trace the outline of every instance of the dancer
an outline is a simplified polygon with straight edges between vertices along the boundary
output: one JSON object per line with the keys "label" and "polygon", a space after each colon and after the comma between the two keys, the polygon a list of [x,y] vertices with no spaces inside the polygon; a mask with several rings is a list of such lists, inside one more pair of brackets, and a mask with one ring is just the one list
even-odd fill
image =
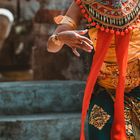
{"label": "dancer", "polygon": [[[88,112],[88,132],[89,140],[140,140],[140,22],[139,18],[140,12],[140,1],[138,0],[135,1],[131,0],[74,0],[67,12],[65,16],[59,16],[55,18],[56,23],[59,25],[53,35],[48,40],[47,50],[54,53],[62,49],[64,44],[65,44],[72,48],[74,54],[79,57],[80,55],[76,49],[81,49],[85,51],[90,53],[94,47],[95,53],[93,57],[93,61],[87,81],[84,96],[82,109],[81,126],[81,133],[80,140],[85,140],[84,127],[85,120]],[[86,30],[79,31],[77,28],[81,19],[81,18],[85,18],[87,22]],[[89,39],[83,35],[88,31],[90,38]]]}

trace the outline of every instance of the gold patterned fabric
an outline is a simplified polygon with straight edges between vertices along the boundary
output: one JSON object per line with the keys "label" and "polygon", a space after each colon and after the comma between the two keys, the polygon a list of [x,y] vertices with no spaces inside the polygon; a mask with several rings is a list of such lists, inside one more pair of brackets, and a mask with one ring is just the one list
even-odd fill
{"label": "gold patterned fabric", "polygon": [[[95,104],[93,107],[91,112],[90,113],[89,120],[89,124],[94,126],[96,128],[100,130],[102,130],[102,129],[106,124],[110,118],[110,115],[106,112],[103,110],[103,108]],[[126,133],[128,137],[128,140],[135,140],[135,135],[133,134],[135,134],[131,119],[132,119],[131,116],[131,109],[126,106],[125,107],[125,115],[126,129]]]}
{"label": "gold patterned fabric", "polygon": [[125,97],[126,105],[127,106],[129,106],[127,107],[131,109],[131,118],[136,126],[136,127],[140,128],[140,101],[132,97],[131,98]]}
{"label": "gold patterned fabric", "polygon": [[125,116],[126,128],[126,133],[129,139],[130,137],[134,139],[135,137],[134,136],[134,132],[132,123],[131,118],[131,112],[130,108],[125,107],[124,114],[125,112]]}
{"label": "gold patterned fabric", "polygon": [[[140,105],[140,101],[132,96],[133,97],[125,96],[125,106],[124,110],[125,114],[125,122],[127,138],[129,138],[126,140],[139,140],[140,136]],[[92,125],[100,131],[101,131],[111,118],[111,117],[103,108],[96,104],[94,104],[91,111],[89,115],[89,119],[88,122],[91,126]],[[115,97],[115,93],[112,91],[107,91],[111,97],[114,102]],[[100,93],[103,94],[105,93]]]}
{"label": "gold patterned fabric", "polygon": [[[132,31],[131,32],[131,36],[129,44],[128,57],[128,62],[130,62],[136,59],[136,58],[140,58],[140,23],[136,25],[133,26],[137,27]],[[116,63],[115,45],[115,37],[113,37],[111,44],[111,46],[110,46],[104,61],[110,63]],[[92,40],[94,45],[94,49],[96,50],[97,34],[98,29],[94,28],[91,28],[89,31],[89,35],[91,39]]]}
{"label": "gold patterned fabric", "polygon": [[89,124],[90,124],[99,129],[100,131],[102,129],[110,118],[110,117],[109,113],[108,115],[107,112],[104,111],[103,108],[99,107],[101,106],[95,105],[94,105],[90,114],[89,120]]}
{"label": "gold patterned fabric", "polygon": [[[88,112],[88,124],[89,134],[90,140],[96,139],[103,140],[104,136],[108,137],[107,139],[111,138],[110,137],[110,133],[111,129],[110,129],[112,125],[114,117],[113,113],[114,111],[115,92],[114,88],[113,90],[109,89],[106,89],[98,84],[97,83],[95,89],[94,87],[94,92],[91,98],[91,99]],[[126,127],[127,140],[140,140],[140,93],[140,86],[137,87],[132,90],[132,91],[124,95],[124,108]],[[94,134],[94,136],[91,135]],[[100,135],[99,137],[97,136]]]}
{"label": "gold patterned fabric", "polygon": [[[124,110],[125,116],[126,129],[126,133],[128,138],[128,140],[139,140],[140,138],[140,102],[139,100],[135,98],[130,96],[130,97],[125,95],[125,106]],[[113,100],[113,101],[115,100],[115,96],[114,91],[110,90],[107,90],[107,91]]]}
{"label": "gold patterned fabric", "polygon": [[[109,89],[115,89],[117,87],[118,79],[119,72],[118,71],[118,66],[116,64],[108,63],[103,63],[102,67],[100,71],[100,74],[98,78],[98,83],[102,86]],[[140,82],[140,60],[138,59],[134,61],[128,63],[127,73],[126,76],[125,91],[128,92],[132,89],[138,86],[139,86]]]}

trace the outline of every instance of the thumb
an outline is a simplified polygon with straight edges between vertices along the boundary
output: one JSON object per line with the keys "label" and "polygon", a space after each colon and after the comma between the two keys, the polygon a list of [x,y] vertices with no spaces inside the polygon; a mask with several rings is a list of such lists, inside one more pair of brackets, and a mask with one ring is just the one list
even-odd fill
{"label": "thumb", "polygon": [[79,30],[75,32],[78,33],[80,35],[84,35],[89,31],[86,29],[84,30]]}

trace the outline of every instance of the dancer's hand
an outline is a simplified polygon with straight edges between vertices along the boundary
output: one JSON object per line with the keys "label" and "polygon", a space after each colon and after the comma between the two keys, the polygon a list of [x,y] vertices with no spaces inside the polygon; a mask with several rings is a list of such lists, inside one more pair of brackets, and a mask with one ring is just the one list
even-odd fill
{"label": "dancer's hand", "polygon": [[58,39],[65,44],[70,47],[71,47],[74,54],[79,57],[80,55],[77,50],[77,48],[78,48],[90,53],[91,52],[93,48],[93,44],[91,40],[84,36],[82,36],[86,34],[88,30],[79,30],[81,31],[75,30],[77,31],[64,31],[59,33],[58,35]]}

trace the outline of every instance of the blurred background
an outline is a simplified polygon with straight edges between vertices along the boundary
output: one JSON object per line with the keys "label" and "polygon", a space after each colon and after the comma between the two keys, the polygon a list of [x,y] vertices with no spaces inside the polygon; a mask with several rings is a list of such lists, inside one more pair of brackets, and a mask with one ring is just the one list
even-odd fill
{"label": "blurred background", "polygon": [[[79,140],[80,132],[80,119],[83,94],[86,80],[92,58],[92,55],[80,50],[81,58],[74,56],[70,48],[65,45],[62,50],[56,54],[48,53],[46,50],[48,37],[52,34],[56,27],[53,18],[60,14],[64,15],[72,1],[73,0],[0,0],[0,140]],[[83,30],[85,21],[81,21],[82,25],[78,28]]]}
{"label": "blurred background", "polygon": [[[46,50],[46,46],[48,37],[52,34],[56,27],[53,18],[58,15],[65,13],[72,1],[73,0],[0,0],[0,8],[4,8],[9,10],[13,14],[14,20],[8,36],[0,40],[0,81],[19,81],[42,80],[85,80],[87,76],[87,72],[88,72],[91,59],[91,55],[81,51],[81,56],[82,57],[78,58],[73,55],[71,50],[67,46],[62,49],[59,53],[55,54],[48,53]],[[84,28],[81,25],[80,29]],[[0,16],[3,16],[2,13]]]}

